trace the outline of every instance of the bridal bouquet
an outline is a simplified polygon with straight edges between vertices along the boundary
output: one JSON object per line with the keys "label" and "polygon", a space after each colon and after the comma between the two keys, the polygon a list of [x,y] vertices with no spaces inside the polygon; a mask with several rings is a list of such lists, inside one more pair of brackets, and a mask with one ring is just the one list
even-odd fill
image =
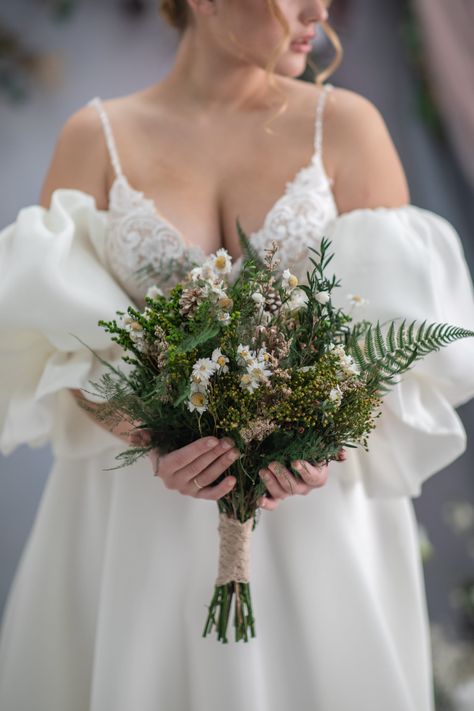
{"label": "bridal bouquet", "polygon": [[329,240],[323,238],[311,261],[313,268],[304,285],[287,269],[281,270],[276,241],[261,260],[237,224],[245,258],[235,282],[230,282],[231,259],[223,248],[192,269],[166,296],[156,286],[148,290],[144,312],[130,307],[127,313],[118,312],[119,319],[100,323],[123,348],[126,372],[108,365],[107,373],[93,386],[104,402],[101,415],[106,420],[127,418],[152,434],[147,445],[131,447],[117,457],[122,465],[131,463],[155,447],[163,454],[205,436],[231,437],[242,454],[229,468],[238,481],[230,493],[218,500],[220,545],[219,569],[202,636],[216,629],[218,640],[225,642],[232,609],[236,641],[256,636],[252,609],[249,566],[251,533],[258,521],[258,501],[266,489],[257,472],[276,460],[301,477],[290,463],[299,459],[322,463],[335,460],[342,447],[367,446],[369,434],[375,426],[384,394],[417,359],[473,332],[446,324],[406,323],[373,324],[366,321],[352,323],[352,316],[332,304],[332,293],[340,282],[326,274],[331,258]]}

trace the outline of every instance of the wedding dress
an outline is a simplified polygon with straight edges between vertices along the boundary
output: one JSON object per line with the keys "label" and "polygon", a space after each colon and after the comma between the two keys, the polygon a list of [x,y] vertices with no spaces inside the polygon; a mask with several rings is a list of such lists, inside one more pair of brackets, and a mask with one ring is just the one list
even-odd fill
{"label": "wedding dress", "polygon": [[[124,444],[95,424],[76,403],[69,388],[86,388],[103,370],[84,343],[110,361],[119,361],[117,347],[96,323],[133,303],[142,306],[147,284],[137,279],[137,269],[145,263],[173,266],[157,283],[166,293],[192,262],[200,263],[206,256],[163,218],[152,201],[130,185],[122,171],[110,124],[100,99],[91,102],[99,111],[116,174],[108,210],[98,210],[93,197],[78,190],[56,189],[49,209],[27,205],[0,234],[0,392],[0,447],[7,454],[23,442],[34,446],[51,440],[55,460],[7,601],[0,643],[0,708],[4,711],[354,711],[434,711],[428,616],[415,516],[411,499],[421,494],[422,482],[458,457],[466,447],[466,433],[454,408],[474,396],[474,339],[461,340],[421,360],[384,400],[383,414],[369,440],[369,451],[349,449],[346,462],[330,464],[327,484],[306,497],[289,497],[275,512],[262,511],[252,542],[252,593],[258,636],[246,643],[223,644],[201,635],[217,571],[217,504],[168,491],[145,459],[128,468],[110,470]],[[412,205],[395,208],[360,209],[339,215],[322,159],[322,111],[329,84],[325,85],[316,109],[314,156],[290,183],[250,241],[261,254],[274,238],[281,240],[281,260],[303,281],[322,234],[331,239],[335,257],[331,265],[343,285],[333,293],[336,304],[348,308],[348,292],[367,298],[353,317],[384,320],[397,317],[452,323],[474,329],[474,302],[472,284],[458,234],[444,218]],[[234,262],[234,277],[242,264]]]}

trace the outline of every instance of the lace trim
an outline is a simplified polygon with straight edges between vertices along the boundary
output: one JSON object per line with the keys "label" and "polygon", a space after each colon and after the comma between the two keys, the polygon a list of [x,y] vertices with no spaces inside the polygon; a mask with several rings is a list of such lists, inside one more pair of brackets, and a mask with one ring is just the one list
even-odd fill
{"label": "lace trim", "polygon": [[[160,214],[153,199],[131,186],[121,169],[105,111],[103,122],[111,155],[117,158],[115,165],[117,174],[109,192],[108,229],[106,250],[110,268],[123,287],[138,304],[143,304],[144,295],[148,287],[155,283],[166,293],[195,265],[203,262],[207,255],[200,246],[187,243],[180,231]],[[286,183],[284,194],[278,199],[266,216],[262,227],[247,236],[262,258],[274,238],[280,243],[280,257],[283,268],[289,267],[301,280],[306,275],[301,273],[301,265],[305,264],[309,246],[317,246],[327,223],[338,214],[331,186],[332,181],[326,173],[322,159],[322,117],[327,90],[333,86],[327,83],[319,99],[316,115],[315,144],[316,149],[309,164],[300,169],[294,178]],[[236,276],[241,266],[242,256],[234,261],[232,278]],[[148,266],[152,269],[145,274],[143,269]]]}

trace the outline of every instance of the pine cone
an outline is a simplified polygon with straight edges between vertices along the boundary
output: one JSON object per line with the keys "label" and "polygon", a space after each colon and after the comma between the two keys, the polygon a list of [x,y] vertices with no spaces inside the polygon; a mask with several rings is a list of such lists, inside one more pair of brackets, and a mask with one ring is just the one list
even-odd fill
{"label": "pine cone", "polygon": [[280,308],[282,304],[281,299],[277,290],[272,287],[271,286],[268,290],[266,297],[266,309],[273,313],[277,312]]}
{"label": "pine cone", "polygon": [[197,286],[191,286],[183,291],[179,300],[180,308],[180,314],[184,316],[191,317],[194,313],[201,302],[203,296],[201,287]]}

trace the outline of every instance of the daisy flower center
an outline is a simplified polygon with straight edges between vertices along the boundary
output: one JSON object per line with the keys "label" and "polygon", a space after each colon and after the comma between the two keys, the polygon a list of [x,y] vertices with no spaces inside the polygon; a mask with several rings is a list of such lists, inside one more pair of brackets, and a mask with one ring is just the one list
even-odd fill
{"label": "daisy flower center", "polygon": [[199,392],[195,392],[191,394],[190,400],[192,404],[198,407],[203,406],[205,403],[205,396],[203,393]]}

